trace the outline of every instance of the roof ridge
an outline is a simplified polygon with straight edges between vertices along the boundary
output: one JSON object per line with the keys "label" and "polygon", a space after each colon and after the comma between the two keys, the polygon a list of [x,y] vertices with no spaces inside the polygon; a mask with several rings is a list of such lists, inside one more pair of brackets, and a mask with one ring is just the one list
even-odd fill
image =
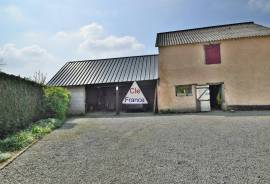
{"label": "roof ridge", "polygon": [[252,24],[256,24],[252,21],[248,21],[250,22],[242,22],[236,23],[226,24],[218,25],[210,26],[202,27],[187,29],[178,30],[172,31],[162,32],[156,33],[159,34],[164,34],[169,33],[180,32],[189,31],[198,30],[207,29],[216,28],[223,27],[234,26],[241,25]]}
{"label": "roof ridge", "polygon": [[148,54],[144,55],[139,55],[131,56],[117,57],[99,58],[101,59],[92,59],[80,60],[76,60],[67,62],[67,63],[82,62],[92,61],[103,60],[119,59],[127,58],[138,57],[155,56],[158,56],[158,54]]}
{"label": "roof ridge", "polygon": [[270,36],[270,28],[261,25],[253,22],[241,22],[243,23],[227,24],[214,26],[183,30],[167,32],[159,33],[157,34],[155,46],[157,47],[164,46],[182,45],[186,44],[201,43],[216,41],[226,40],[231,39],[248,38],[253,37]]}

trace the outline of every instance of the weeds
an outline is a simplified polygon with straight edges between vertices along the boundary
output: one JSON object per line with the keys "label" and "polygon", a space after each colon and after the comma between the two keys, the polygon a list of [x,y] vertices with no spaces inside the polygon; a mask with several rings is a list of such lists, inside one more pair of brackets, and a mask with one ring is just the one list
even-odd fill
{"label": "weeds", "polygon": [[63,122],[63,121],[56,119],[49,118],[49,119],[40,120],[27,129],[19,132],[8,137],[2,140],[0,140],[0,152],[10,152],[22,149],[30,144],[35,140],[42,138],[45,135],[49,133],[53,130],[62,126]]}
{"label": "weeds", "polygon": [[0,163],[5,161],[9,159],[10,157],[11,159],[11,154],[9,153],[1,153],[0,151]]}

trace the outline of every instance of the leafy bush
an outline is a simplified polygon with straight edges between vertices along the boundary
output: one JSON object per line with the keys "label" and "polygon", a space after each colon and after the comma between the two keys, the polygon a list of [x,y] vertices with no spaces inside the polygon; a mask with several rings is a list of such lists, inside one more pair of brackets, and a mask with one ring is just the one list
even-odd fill
{"label": "leafy bush", "polygon": [[0,151],[4,152],[13,151],[19,150],[27,146],[35,140],[41,138],[45,135],[49,133],[54,129],[58,128],[63,124],[63,120],[48,118],[50,119],[47,119],[41,120],[37,122],[29,128],[16,134],[9,136],[6,138],[2,140],[0,140]]}
{"label": "leafy bush", "polygon": [[11,154],[9,153],[1,153],[0,151],[0,163],[5,161],[9,159],[10,157],[11,159]]}
{"label": "leafy bush", "polygon": [[20,132],[18,135],[17,133],[16,139],[17,143],[16,144],[16,149],[18,150],[25,147],[34,141],[35,138],[34,137],[31,132],[27,131],[24,131]]}
{"label": "leafy bush", "polygon": [[63,121],[56,119],[48,118],[50,119],[46,119],[38,121],[37,124],[33,125],[31,131],[33,135],[37,138],[40,138],[49,133],[53,130],[62,126],[63,122]]}
{"label": "leafy bush", "polygon": [[8,151],[12,150],[10,151],[17,150],[15,149],[16,145],[16,141],[17,143],[16,138],[15,136],[10,136],[4,139],[5,140],[0,140],[0,150],[4,152]]}
{"label": "leafy bush", "polygon": [[32,127],[31,131],[35,138],[40,138],[49,133],[53,130],[47,127],[44,127],[36,125]]}
{"label": "leafy bush", "polygon": [[64,119],[68,110],[70,99],[70,95],[67,89],[60,87],[45,87],[44,90],[44,100],[45,110],[47,114],[48,117],[52,117],[62,119]]}
{"label": "leafy bush", "polygon": [[38,123],[42,126],[46,126],[51,128],[52,129],[60,128],[63,124],[64,122],[63,120],[51,118],[47,118],[49,119],[46,119],[38,121]]}
{"label": "leafy bush", "polygon": [[34,136],[30,133],[32,132],[26,131],[22,131],[18,133],[8,137],[6,139],[2,140],[0,140],[0,150],[4,152],[7,151],[14,151],[19,150],[25,147],[29,144],[34,141]]}

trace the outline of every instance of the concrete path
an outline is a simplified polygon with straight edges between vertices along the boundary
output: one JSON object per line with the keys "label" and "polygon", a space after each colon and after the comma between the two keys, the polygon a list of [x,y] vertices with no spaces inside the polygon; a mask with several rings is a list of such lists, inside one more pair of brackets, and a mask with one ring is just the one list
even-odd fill
{"label": "concrete path", "polygon": [[104,118],[94,117],[87,117],[69,119],[65,125],[44,138],[19,157],[11,164],[0,172],[0,183],[63,183],[67,184],[72,183],[143,183],[147,184],[156,183],[203,183],[207,184],[216,183],[270,183],[270,112],[266,112],[214,113],[133,117],[128,116],[117,118],[110,116]]}

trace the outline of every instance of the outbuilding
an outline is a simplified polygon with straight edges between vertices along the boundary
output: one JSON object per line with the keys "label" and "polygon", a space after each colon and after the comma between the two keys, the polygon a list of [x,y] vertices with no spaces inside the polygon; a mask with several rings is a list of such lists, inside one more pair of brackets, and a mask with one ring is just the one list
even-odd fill
{"label": "outbuilding", "polygon": [[[62,86],[67,88],[71,94],[71,99],[70,114],[82,114],[90,112],[103,111],[115,111],[118,106],[120,111],[127,112],[141,111],[146,112],[151,112],[156,111],[156,100],[158,72],[158,55],[145,55],[143,56],[138,56],[115,58],[79,61],[74,61],[66,63],[49,82],[48,85],[53,86]],[[136,82],[147,101],[147,104],[143,103],[129,104],[122,103],[130,88],[134,81]]]}
{"label": "outbuilding", "polygon": [[[93,60],[67,62],[56,75],[49,81],[48,85],[55,86],[65,86],[71,91],[71,113],[76,114],[98,111],[115,111],[119,109],[122,111],[142,111],[189,112],[218,110],[243,109],[270,109],[270,28],[251,22],[244,22],[242,23],[230,24],[199,28],[167,32],[157,33],[156,45],[160,54]],[[138,85],[138,93],[142,92],[141,96],[144,100],[130,98],[127,94],[131,89],[131,85]]]}
{"label": "outbuilding", "polygon": [[158,106],[160,111],[177,111],[183,112],[208,111],[217,109],[228,110],[233,109],[235,110],[270,109],[270,28],[251,22],[242,22],[244,23],[231,24],[176,31],[159,33],[157,34],[156,45],[159,50],[159,81]]}

